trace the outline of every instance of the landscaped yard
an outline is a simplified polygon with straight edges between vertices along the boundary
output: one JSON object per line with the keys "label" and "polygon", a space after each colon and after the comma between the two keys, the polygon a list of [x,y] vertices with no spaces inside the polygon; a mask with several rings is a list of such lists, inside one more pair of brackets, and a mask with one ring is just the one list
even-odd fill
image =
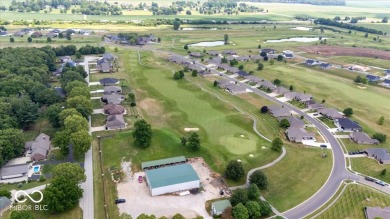
{"label": "landscaped yard", "polygon": [[[366,157],[361,157],[363,158],[351,158],[352,165],[352,169],[355,171],[365,175],[374,177],[383,181],[390,183],[390,166],[388,163],[387,165],[383,164],[379,164],[375,159]],[[386,169],[386,174],[382,178],[381,174],[382,169],[383,170]]]}
{"label": "landscaped yard", "polygon": [[296,206],[309,198],[320,189],[328,177],[332,167],[332,156],[330,156],[331,152],[326,150],[328,157],[324,158],[321,158],[322,150],[318,148],[309,148],[293,146],[286,146],[287,153],[284,159],[278,163],[276,165],[264,170],[264,172],[268,179],[269,185],[267,190],[262,192],[262,193],[269,203],[275,207],[278,211],[282,212]]}
{"label": "landscaped yard", "polygon": [[106,121],[107,115],[99,114],[92,114],[91,117],[91,123],[92,127],[96,127],[105,125]]}
{"label": "landscaped yard", "polygon": [[322,219],[337,218],[365,218],[364,207],[386,207],[390,205],[390,196],[382,193],[376,190],[360,185],[350,184],[341,196],[339,200],[335,202],[333,206],[316,218]]}

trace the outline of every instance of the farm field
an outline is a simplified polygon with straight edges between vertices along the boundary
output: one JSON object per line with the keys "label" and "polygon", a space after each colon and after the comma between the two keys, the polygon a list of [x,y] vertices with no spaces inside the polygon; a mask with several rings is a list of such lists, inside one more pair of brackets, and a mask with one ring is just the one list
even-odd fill
{"label": "farm field", "polygon": [[363,210],[365,206],[374,207],[378,206],[383,208],[384,207],[389,206],[390,202],[390,196],[389,196],[378,191],[358,184],[348,184],[340,199],[335,202],[333,206],[323,213],[317,217],[322,219],[333,218],[365,218],[364,210]]}

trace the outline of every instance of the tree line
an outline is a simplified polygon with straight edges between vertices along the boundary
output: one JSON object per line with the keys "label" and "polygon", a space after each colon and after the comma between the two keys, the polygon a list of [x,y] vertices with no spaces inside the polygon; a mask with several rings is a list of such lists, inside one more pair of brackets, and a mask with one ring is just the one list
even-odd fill
{"label": "tree line", "polygon": [[277,3],[286,3],[305,4],[318,5],[329,6],[339,6],[346,5],[346,1],[344,0],[250,0],[250,2],[258,2]]}
{"label": "tree line", "polygon": [[317,18],[319,19],[314,20],[315,25],[316,24],[332,26],[349,29],[350,30],[362,31],[363,32],[381,35],[385,35],[388,33],[383,33],[382,31],[374,29],[364,27],[341,22],[339,22],[335,20],[322,18]]}

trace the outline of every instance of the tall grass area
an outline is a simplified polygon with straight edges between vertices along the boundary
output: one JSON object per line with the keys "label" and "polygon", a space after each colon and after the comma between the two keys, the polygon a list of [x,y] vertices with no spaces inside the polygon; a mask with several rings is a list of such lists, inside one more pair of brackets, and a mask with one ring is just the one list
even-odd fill
{"label": "tall grass area", "polygon": [[332,157],[330,151],[326,150],[328,157],[324,158],[321,158],[322,151],[318,148],[311,148],[292,146],[286,146],[287,153],[284,159],[275,165],[264,170],[264,172],[267,176],[269,184],[267,191],[262,191],[263,195],[269,203],[275,207],[278,211],[283,212],[303,202],[313,195],[320,189],[329,176],[332,166]]}
{"label": "tall grass area", "polygon": [[353,184],[349,184],[339,200],[335,202],[333,206],[316,218],[322,219],[335,218],[365,218],[364,207],[386,207],[390,205],[390,196],[373,189],[361,185]]}
{"label": "tall grass area", "polygon": [[[351,158],[352,165],[352,169],[355,171],[365,175],[374,177],[388,183],[390,183],[390,165],[382,165],[378,163],[378,161],[374,160],[376,159],[363,157],[364,158]],[[381,173],[384,169],[386,170],[386,174],[382,177]]]}

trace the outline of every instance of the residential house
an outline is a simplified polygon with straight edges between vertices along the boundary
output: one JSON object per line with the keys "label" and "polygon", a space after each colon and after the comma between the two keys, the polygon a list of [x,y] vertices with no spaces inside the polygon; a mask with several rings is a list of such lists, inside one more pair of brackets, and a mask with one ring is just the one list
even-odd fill
{"label": "residential house", "polygon": [[102,58],[98,60],[97,61],[96,69],[100,72],[104,73],[108,73],[111,72],[112,66],[112,65],[111,61],[107,60],[103,58]]}
{"label": "residential house", "polygon": [[30,36],[33,38],[39,38],[43,36],[44,35],[40,32],[36,31],[37,32],[33,32]]}
{"label": "residential house", "polygon": [[11,200],[4,196],[0,196],[0,216],[6,211],[9,209],[10,209],[12,202]]}
{"label": "residential house", "polygon": [[203,70],[202,70],[198,71],[198,73],[199,75],[204,77],[213,75],[214,74],[209,71]]}
{"label": "residential house", "polygon": [[45,35],[47,37],[54,38],[58,36],[58,34],[57,33],[49,32]]}
{"label": "residential house", "polygon": [[28,153],[33,161],[36,161],[43,160],[47,159],[47,156],[51,148],[51,144],[50,137],[47,135],[43,133],[41,133],[36,137],[35,141],[30,141],[25,143],[25,149]]}
{"label": "residential house", "polygon": [[294,99],[302,103],[309,101],[313,99],[313,96],[309,94],[302,93],[298,93],[295,97]]}
{"label": "residential house", "polygon": [[13,36],[18,37],[22,37],[27,33],[20,31],[18,31],[14,33]]}
{"label": "residential house", "polygon": [[72,60],[71,56],[62,56],[61,58],[60,56],[60,60],[62,63],[66,63],[72,61]]}
{"label": "residential house", "polygon": [[121,87],[117,86],[105,86],[104,89],[104,94],[112,94],[114,93],[118,94],[122,92],[122,91]]}
{"label": "residential house", "polygon": [[99,80],[100,84],[101,85],[106,86],[110,86],[114,85],[119,84],[119,80],[115,78],[104,78]]}
{"label": "residential house", "polygon": [[219,87],[224,89],[228,86],[227,85],[231,84],[231,81],[224,79],[219,79],[221,80],[217,80],[217,83]]}
{"label": "residential house", "polygon": [[24,28],[20,30],[21,32],[25,33],[29,33],[33,31],[33,29],[31,28]]}
{"label": "residential house", "polygon": [[380,80],[380,77],[375,75],[371,75],[369,74],[365,76],[367,77],[366,78],[368,82],[376,82]]}
{"label": "residential house", "polygon": [[276,88],[276,84],[275,86],[272,82],[265,80],[263,80],[263,81],[259,83],[259,86],[263,89],[271,89],[271,90]]}
{"label": "residential house", "polygon": [[310,103],[312,104],[308,104],[307,107],[309,110],[317,110],[325,108],[325,105],[324,104],[314,103]]}
{"label": "residential house", "polygon": [[390,207],[388,206],[383,208],[379,207],[366,207],[364,208],[365,216],[366,219],[380,219],[378,218],[386,219],[390,218]]}
{"label": "residential house", "polygon": [[316,60],[308,59],[305,61],[305,65],[309,66],[313,66],[321,64]]}
{"label": "residential house", "polygon": [[267,107],[269,111],[270,115],[272,115],[272,116],[277,118],[280,117],[287,117],[292,115],[292,113],[288,110],[284,108],[274,105],[272,105]]}
{"label": "residential house", "polygon": [[288,138],[291,142],[295,142],[300,143],[305,140],[315,140],[315,134],[313,133],[308,133],[305,129],[297,127],[289,127],[285,132]]}
{"label": "residential house", "polygon": [[189,56],[193,57],[194,58],[200,58],[204,56],[202,53],[196,52],[191,52],[190,54],[189,52]]}
{"label": "residential house", "polygon": [[101,99],[101,101],[106,103],[107,104],[122,104],[120,103],[124,100],[124,96],[120,94],[115,94],[115,93],[113,94],[103,95]]}
{"label": "residential house", "polygon": [[105,126],[106,130],[110,130],[121,129],[126,128],[126,124],[124,120],[124,118],[122,114],[117,114],[119,115],[109,115],[107,118]]}
{"label": "residential house", "polygon": [[112,104],[108,104],[103,107],[103,109],[104,113],[108,115],[112,115],[125,114],[126,112],[125,108],[120,105]]}
{"label": "residential house", "polygon": [[289,50],[285,50],[284,52],[283,50],[283,55],[286,59],[290,59],[294,58],[294,52]]}
{"label": "residential house", "polygon": [[115,61],[116,57],[115,59],[115,55],[114,57],[111,53],[107,53],[107,52],[103,54],[102,58],[111,62],[114,61]]}
{"label": "residential house", "polygon": [[216,57],[211,58],[213,59],[209,59],[205,60],[206,62],[210,64],[218,65],[222,62],[221,61],[222,58],[218,56]]}
{"label": "residential house", "polygon": [[243,86],[239,86],[235,84],[231,83],[233,84],[230,84],[226,85],[226,90],[232,94],[234,95],[239,94],[246,93],[246,88]]}
{"label": "residential house", "polygon": [[301,92],[289,91],[291,92],[286,92],[284,95],[285,98],[289,100],[292,100],[296,98],[296,95],[297,97],[300,93]]}
{"label": "residential house", "polygon": [[154,35],[150,34],[149,36],[142,36],[137,38],[136,43],[138,45],[144,45],[149,43],[150,42],[156,42],[157,40]]}
{"label": "residential house", "polygon": [[256,85],[262,82],[263,81],[262,79],[252,75],[249,75],[245,77],[248,81],[248,82],[252,84],[256,84]]}
{"label": "residential house", "polygon": [[236,74],[240,77],[246,77],[251,75],[245,71],[241,70],[237,71]]}
{"label": "residential house", "polygon": [[386,76],[390,76],[390,69],[388,69],[384,71],[384,73]]}
{"label": "residential house", "polygon": [[293,116],[290,116],[286,117],[279,117],[278,120],[279,122],[284,119],[287,119],[288,120],[290,125],[289,127],[298,128],[304,128],[305,124],[304,121]]}
{"label": "residential house", "polygon": [[327,118],[332,120],[336,119],[343,118],[343,115],[336,110],[332,108],[324,108],[316,110],[323,116]]}
{"label": "residential house", "polygon": [[264,58],[262,56],[258,55],[253,55],[249,57],[253,60],[261,60]]}
{"label": "residential house", "polygon": [[275,88],[271,91],[274,93],[278,95],[283,95],[288,92],[289,92],[289,90],[281,86]]}
{"label": "residential house", "polygon": [[243,61],[247,62],[251,59],[247,56],[241,56],[236,58],[238,62],[239,61]]}
{"label": "residential house", "polygon": [[225,200],[220,200],[212,203],[211,206],[211,212],[213,216],[217,216],[222,214],[224,210],[232,206],[229,200],[227,199],[223,199]]}
{"label": "residential house", "polygon": [[169,61],[172,62],[176,63],[177,64],[181,64],[185,61],[187,60],[183,58],[180,56],[172,55],[170,56],[169,57]]}
{"label": "residential house", "polygon": [[4,37],[8,36],[8,32],[6,31],[0,31],[0,37]]}
{"label": "residential house", "polygon": [[351,140],[358,144],[379,144],[379,141],[377,139],[373,139],[366,134],[367,133],[361,132],[351,132],[349,136]]}
{"label": "residential house", "polygon": [[362,131],[362,127],[356,122],[351,120],[348,118],[339,118],[334,120],[334,124],[338,127],[338,129],[343,131],[346,132],[360,132]]}
{"label": "residential house", "polygon": [[237,55],[237,53],[233,50],[225,50],[224,49],[223,54],[228,55]]}
{"label": "residential house", "polygon": [[206,51],[207,54],[211,56],[218,56],[219,54],[219,52],[217,51]]}
{"label": "residential house", "polygon": [[370,149],[365,149],[365,151],[368,157],[372,157],[378,161],[379,163],[384,164],[390,164],[390,156],[387,149],[383,148],[368,148]]}
{"label": "residential house", "polygon": [[325,70],[330,69],[334,66],[333,65],[329,63],[322,63],[319,65],[321,69]]}
{"label": "residential house", "polygon": [[205,69],[200,65],[198,64],[193,64],[191,63],[187,65],[190,70],[195,70],[199,72]]}
{"label": "residential house", "polygon": [[26,177],[27,176],[30,164],[26,163],[22,164],[10,165],[3,166],[0,170],[0,179],[3,180],[9,179],[22,177]]}
{"label": "residential house", "polygon": [[267,55],[270,54],[274,54],[278,51],[277,50],[269,48],[263,48],[265,49],[261,49],[260,52],[261,54],[263,52],[267,54]]}
{"label": "residential house", "polygon": [[389,87],[390,89],[390,80],[389,79],[385,79],[382,83],[382,86]]}

